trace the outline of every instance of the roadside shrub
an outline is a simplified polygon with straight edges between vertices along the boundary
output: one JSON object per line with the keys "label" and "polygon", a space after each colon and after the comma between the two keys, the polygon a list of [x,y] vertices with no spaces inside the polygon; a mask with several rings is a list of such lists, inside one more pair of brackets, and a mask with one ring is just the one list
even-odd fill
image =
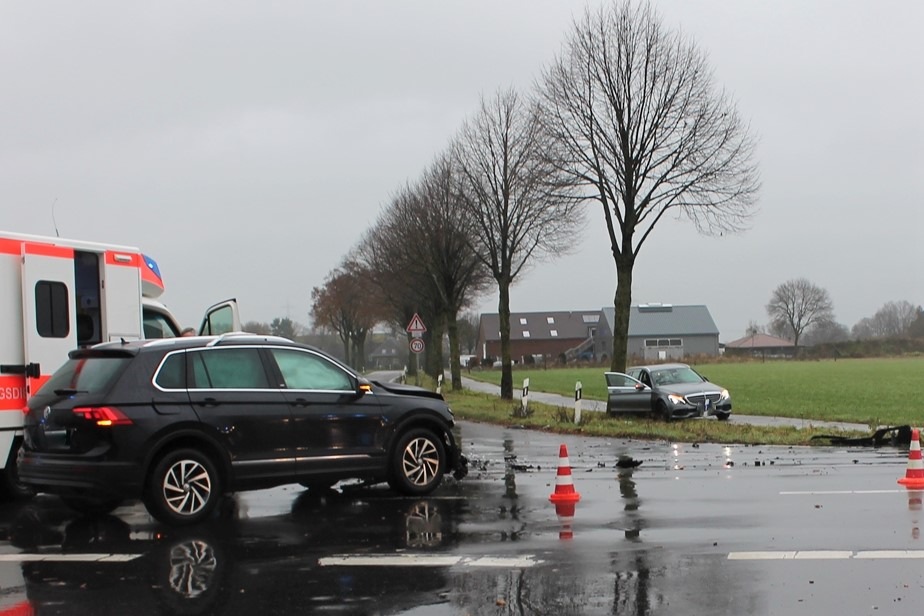
{"label": "roadside shrub", "polygon": [[528,418],[535,414],[535,410],[528,406],[524,410],[522,403],[518,402],[513,405],[510,416],[514,418]]}

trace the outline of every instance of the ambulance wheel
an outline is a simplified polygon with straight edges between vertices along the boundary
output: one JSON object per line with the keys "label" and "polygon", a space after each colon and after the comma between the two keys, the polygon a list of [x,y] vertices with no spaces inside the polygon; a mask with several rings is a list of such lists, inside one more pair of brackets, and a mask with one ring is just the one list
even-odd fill
{"label": "ambulance wheel", "polygon": [[21,439],[17,439],[14,443],[4,468],[0,473],[0,497],[4,500],[26,500],[35,496],[35,490],[30,486],[19,481],[18,471],[16,463]]}

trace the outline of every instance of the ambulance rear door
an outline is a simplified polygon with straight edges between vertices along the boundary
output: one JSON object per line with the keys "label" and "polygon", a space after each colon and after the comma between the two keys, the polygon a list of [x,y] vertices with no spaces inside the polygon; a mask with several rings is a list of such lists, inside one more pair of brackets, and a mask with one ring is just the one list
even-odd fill
{"label": "ambulance rear door", "polygon": [[22,368],[26,377],[26,398],[31,397],[56,369],[66,361],[68,352],[77,347],[74,254],[73,248],[35,242],[23,242],[22,247],[22,290],[24,337],[24,364]]}
{"label": "ambulance rear door", "polygon": [[128,340],[137,340],[143,338],[142,315],[142,299],[141,276],[142,256],[138,253],[107,250],[105,254],[102,301],[102,315],[105,334],[104,339],[109,341]]}

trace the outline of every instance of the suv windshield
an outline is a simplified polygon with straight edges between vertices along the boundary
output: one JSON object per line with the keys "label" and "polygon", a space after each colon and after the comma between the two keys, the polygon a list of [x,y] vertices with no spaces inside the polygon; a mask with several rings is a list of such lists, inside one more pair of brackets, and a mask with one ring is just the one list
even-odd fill
{"label": "suv windshield", "polygon": [[100,393],[106,391],[119,373],[132,359],[128,356],[94,356],[69,359],[41,388],[35,398],[41,398],[79,393]]}

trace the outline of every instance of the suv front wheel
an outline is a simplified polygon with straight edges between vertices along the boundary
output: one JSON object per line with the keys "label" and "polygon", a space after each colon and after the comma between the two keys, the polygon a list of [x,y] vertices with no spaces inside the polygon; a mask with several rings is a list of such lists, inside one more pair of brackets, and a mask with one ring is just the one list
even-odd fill
{"label": "suv front wheel", "polygon": [[174,525],[188,525],[197,523],[207,517],[214,509],[221,494],[220,481],[216,467],[209,457],[194,449],[180,449],[170,452],[161,458],[150,473],[144,502],[151,515],[162,522]]}
{"label": "suv front wheel", "polygon": [[394,450],[388,482],[391,488],[403,494],[417,496],[428,494],[438,486],[442,478],[446,464],[444,447],[440,439],[429,429],[418,428],[409,431],[400,437]]}

